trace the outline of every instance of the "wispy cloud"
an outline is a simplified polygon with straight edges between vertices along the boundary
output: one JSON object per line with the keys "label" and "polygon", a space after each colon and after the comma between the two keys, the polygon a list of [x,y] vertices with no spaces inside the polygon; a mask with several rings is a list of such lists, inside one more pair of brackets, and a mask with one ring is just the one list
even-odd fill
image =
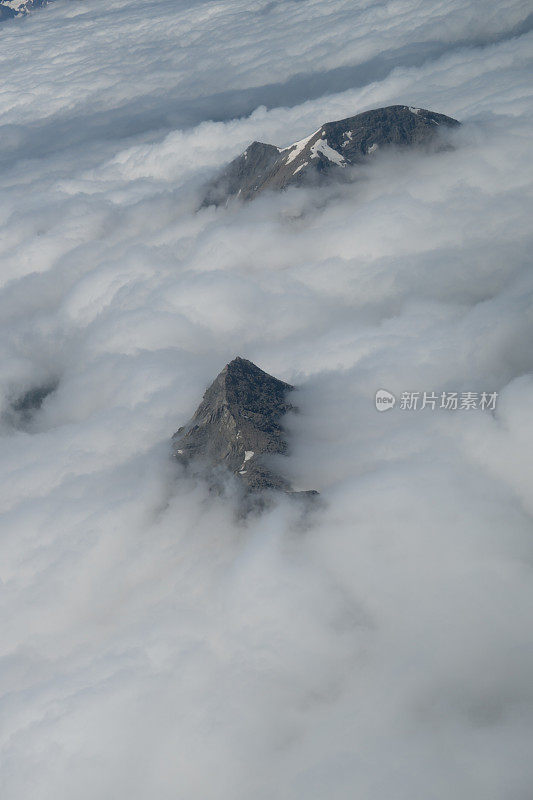
{"label": "wispy cloud", "polygon": [[[492,800],[529,797],[532,776],[528,747],[533,722],[531,609],[532,325],[530,133],[533,121],[525,3],[480,10],[479,4],[290,2],[279,3],[57,2],[52,7],[2,27],[0,159],[0,405],[1,415],[0,495],[2,631],[0,646],[2,797],[11,800],[132,799],[365,798]],[[325,505],[306,521],[284,500],[262,517],[236,524],[232,507],[182,478],[168,458],[170,436],[192,413],[209,381],[237,353],[301,388],[289,432],[293,452],[286,465],[294,484],[319,488]],[[385,154],[343,186],[266,195],[245,206],[195,211],[203,182],[254,139],[286,145],[331,120],[394,101],[427,107],[462,119],[450,152]],[[498,391],[497,413],[374,411],[374,392],[383,387],[391,391]],[[10,411],[29,389],[58,385],[21,426]]]}

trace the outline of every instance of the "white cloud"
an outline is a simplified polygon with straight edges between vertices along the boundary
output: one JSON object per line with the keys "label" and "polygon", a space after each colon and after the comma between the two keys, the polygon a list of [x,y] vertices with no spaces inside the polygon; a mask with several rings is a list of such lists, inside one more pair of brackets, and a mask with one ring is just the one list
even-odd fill
{"label": "white cloud", "polygon": [[[8,800],[132,799],[365,798],[488,800],[529,797],[532,775],[528,750],[533,719],[531,634],[531,312],[531,90],[527,72],[532,35],[505,36],[526,16],[525,3],[499,8],[485,4],[293,2],[281,3],[57,3],[2,28],[0,251],[1,452],[0,493],[2,632],[0,639],[2,797]],[[236,523],[231,503],[214,499],[178,474],[168,458],[169,436],[190,416],[209,381],[237,353],[299,386],[300,414],[289,421],[292,455],[284,465],[297,485],[321,490],[324,506],[307,519],[285,499],[260,518]],[[344,186],[261,197],[247,206],[195,211],[202,182],[255,138],[285,146],[330,120],[394,101],[432,108],[465,120],[451,151],[432,155],[383,153]],[[381,386],[392,391],[499,391],[498,413],[375,412],[374,393]],[[367,81],[346,89],[331,72],[331,91],[320,97],[305,83],[291,96],[283,81],[370,63]],[[15,424],[9,405],[31,388],[57,380],[59,384],[30,422]],[[394,47],[398,67],[381,75],[371,60]],[[236,118],[231,103],[246,88],[252,115]],[[433,39],[444,47],[417,61],[415,44]]]}

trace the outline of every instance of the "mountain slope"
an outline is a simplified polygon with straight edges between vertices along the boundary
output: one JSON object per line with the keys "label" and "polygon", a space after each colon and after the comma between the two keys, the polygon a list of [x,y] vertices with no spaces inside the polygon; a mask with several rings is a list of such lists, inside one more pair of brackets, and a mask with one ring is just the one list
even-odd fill
{"label": "mountain slope", "polygon": [[247,201],[266,189],[281,190],[291,185],[299,185],[362,162],[383,147],[392,146],[405,147],[430,145],[435,143],[441,129],[460,125],[457,120],[425,109],[397,105],[369,111],[338,121],[326,123],[308,137],[283,149],[260,142],[253,142],[242,155],[238,157],[208,186],[203,205],[224,203],[233,196]]}
{"label": "mountain slope", "polygon": [[19,16],[27,15],[32,9],[43,6],[47,4],[47,0],[3,0],[0,3],[0,22]]}
{"label": "mountain slope", "polygon": [[222,468],[234,473],[247,491],[254,492],[267,489],[279,490],[291,493],[291,487],[287,480],[272,469],[265,457],[271,454],[287,454],[287,444],[281,424],[281,418],[295,407],[286,399],[294,387],[268,374],[246,359],[237,357],[227,365],[215,379],[205,393],[202,401],[189,424],[179,429],[173,437],[173,451],[176,458],[185,465],[196,464],[210,472]]}

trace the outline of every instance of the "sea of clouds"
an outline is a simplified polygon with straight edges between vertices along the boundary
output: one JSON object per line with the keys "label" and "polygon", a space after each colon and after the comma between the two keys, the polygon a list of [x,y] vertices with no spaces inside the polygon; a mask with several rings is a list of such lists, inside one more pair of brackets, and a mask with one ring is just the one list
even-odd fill
{"label": "sea of clouds", "polygon": [[[533,781],[533,571],[533,299],[531,22],[528,2],[475,0],[321,0],[182,2],[171,0],[57,0],[46,8],[0,27],[0,795],[3,800],[278,800],[530,800]],[[287,421],[292,453],[282,466],[298,488],[318,488],[322,503],[309,515],[283,497],[262,516],[237,519],[231,499],[211,498],[203,485],[188,481],[169,458],[169,437],[190,417],[211,379],[237,354],[298,387],[300,414]],[[425,107],[461,119],[450,149],[436,154],[386,153],[341,186],[264,195],[248,205],[197,211],[203,183],[255,139],[286,146],[328,121],[394,102]],[[499,392],[496,411],[375,411],[374,394],[378,390]],[[19,406],[27,391],[56,387],[33,414]]]}

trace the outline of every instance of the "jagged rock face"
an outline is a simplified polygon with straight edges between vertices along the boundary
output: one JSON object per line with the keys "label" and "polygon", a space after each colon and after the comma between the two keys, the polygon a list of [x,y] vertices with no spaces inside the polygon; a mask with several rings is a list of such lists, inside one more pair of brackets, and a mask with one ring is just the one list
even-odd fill
{"label": "jagged rock face", "polygon": [[217,205],[226,201],[228,197],[242,195],[243,199],[251,197],[263,180],[267,178],[278,159],[281,151],[275,146],[255,141],[249,146],[245,152],[231,163],[220,177],[208,187],[208,190],[203,205]]}
{"label": "jagged rock face", "polygon": [[209,471],[224,467],[235,474],[246,490],[255,491],[270,489],[292,492],[289,482],[271,469],[264,458],[269,454],[286,454],[287,444],[281,423],[283,416],[294,408],[287,398],[294,387],[271,376],[249,361],[238,357],[227,365],[208,388],[199,407],[188,425],[179,429],[173,437],[173,451],[176,458],[185,465],[196,464]]}
{"label": "jagged rock face", "polygon": [[208,187],[203,205],[224,203],[231,197],[248,200],[264,190],[281,190],[291,185],[298,185],[335,173],[340,174],[340,170],[358,164],[387,146],[407,147],[433,144],[437,141],[439,130],[460,125],[457,120],[428,110],[405,106],[392,106],[362,113],[339,121],[327,123],[308,137],[284,149],[278,148],[272,145],[255,142],[240,156],[229,164],[225,171]]}
{"label": "jagged rock face", "polygon": [[3,0],[0,4],[0,22],[18,16],[22,16],[28,14],[32,9],[43,6],[47,4],[47,0]]}

